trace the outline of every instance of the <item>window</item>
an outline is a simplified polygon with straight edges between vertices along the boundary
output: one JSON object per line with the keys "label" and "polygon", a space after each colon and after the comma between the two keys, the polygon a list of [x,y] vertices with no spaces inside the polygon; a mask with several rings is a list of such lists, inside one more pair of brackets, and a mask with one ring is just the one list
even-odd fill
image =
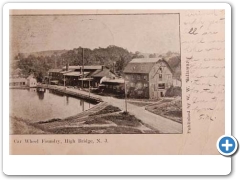
{"label": "window", "polygon": [[134,75],[132,75],[132,80],[134,80]]}
{"label": "window", "polygon": [[136,84],[136,88],[138,89],[142,89],[143,85],[141,82],[140,82]]}
{"label": "window", "polygon": [[137,80],[140,80],[141,78],[141,76],[139,75],[137,75]]}
{"label": "window", "polygon": [[135,83],[130,83],[131,88],[132,87],[135,87]]}
{"label": "window", "polygon": [[159,79],[162,79],[162,74],[159,74]]}
{"label": "window", "polygon": [[147,80],[147,76],[145,75],[143,76],[144,80]]}
{"label": "window", "polygon": [[159,83],[158,85],[158,89],[165,89],[165,83]]}
{"label": "window", "polygon": [[143,93],[143,91],[141,90],[139,91],[137,91],[138,96],[139,95],[142,95]]}
{"label": "window", "polygon": [[148,87],[148,84],[146,83],[144,83],[144,87]]}
{"label": "window", "polygon": [[169,80],[171,79],[171,75],[169,73],[167,76],[168,81]]}

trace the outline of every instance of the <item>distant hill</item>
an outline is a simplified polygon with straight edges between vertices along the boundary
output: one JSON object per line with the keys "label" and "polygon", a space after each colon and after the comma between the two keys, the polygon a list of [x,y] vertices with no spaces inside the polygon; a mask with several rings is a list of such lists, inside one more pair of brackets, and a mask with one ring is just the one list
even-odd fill
{"label": "distant hill", "polygon": [[34,55],[36,57],[44,56],[48,56],[51,57],[53,55],[59,56],[62,55],[62,54],[67,52],[69,50],[50,50],[46,51],[33,52],[29,53],[21,53],[25,58],[29,56],[30,55]]}
{"label": "distant hill", "polygon": [[[99,47],[94,49],[84,48],[84,65],[104,65],[121,75],[125,66],[134,58],[152,58],[156,57],[163,58],[167,61],[174,72],[173,74],[175,78],[180,79],[181,77],[181,63],[180,54],[173,52],[168,52],[164,54],[160,55],[160,53],[144,53],[137,51],[134,53],[130,52],[126,49],[113,45],[103,48]],[[13,60],[10,67],[14,70],[18,69],[18,68],[22,70],[21,73],[26,76],[30,74],[34,73],[37,78],[41,81],[43,77],[47,75],[47,71],[52,68],[60,68],[67,64],[72,65],[78,65],[83,63],[82,54],[82,47],[78,47],[71,50],[55,50],[43,51],[27,53],[19,53]]]}

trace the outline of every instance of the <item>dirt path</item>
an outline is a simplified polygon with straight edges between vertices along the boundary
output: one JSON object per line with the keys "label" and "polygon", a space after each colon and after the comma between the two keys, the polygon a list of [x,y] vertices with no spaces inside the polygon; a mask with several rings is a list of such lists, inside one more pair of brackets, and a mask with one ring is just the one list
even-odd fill
{"label": "dirt path", "polygon": [[[182,124],[173,121],[168,119],[152,113],[148,111],[143,107],[139,107],[135,105],[128,103],[127,104],[127,111],[134,115],[144,123],[156,129],[161,133],[168,133],[173,134],[178,133],[182,133]],[[101,99],[105,102],[119,108],[124,111],[125,111],[125,100],[123,99],[118,99],[113,97],[96,95],[91,93],[90,96],[93,96],[95,98]],[[69,91],[82,94],[88,96],[89,96],[88,92],[76,89],[67,88],[66,90]],[[65,87],[57,86],[50,86],[51,89],[51,87],[63,90],[64,88]]]}

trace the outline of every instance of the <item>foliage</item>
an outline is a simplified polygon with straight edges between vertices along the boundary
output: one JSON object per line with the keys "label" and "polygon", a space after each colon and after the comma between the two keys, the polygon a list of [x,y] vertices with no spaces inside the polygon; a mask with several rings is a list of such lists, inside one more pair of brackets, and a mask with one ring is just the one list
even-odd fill
{"label": "foliage", "polygon": [[149,57],[150,58],[156,58],[157,56],[157,54],[155,52],[154,54],[150,54]]}
{"label": "foliage", "polygon": [[181,80],[181,60],[180,56],[175,56],[171,57],[168,61],[169,65],[172,69],[174,73],[173,75],[179,80]]}
{"label": "foliage", "polygon": [[36,57],[32,55],[30,55],[26,58],[22,58],[18,63],[18,69],[19,67],[22,71],[23,76],[27,77],[28,75],[33,74],[37,77],[38,82],[41,82],[49,69],[53,66],[54,66],[54,59],[51,58],[53,57],[47,57],[49,56],[43,57],[44,56]]}
{"label": "foliage", "polygon": [[144,54],[143,56],[139,51],[134,52],[136,53],[131,53],[131,55],[132,59],[139,58],[144,58]]}
{"label": "foliage", "polygon": [[170,97],[181,96],[182,94],[182,92],[181,87],[177,87],[171,86],[172,87],[168,88],[165,94],[166,97]]}
{"label": "foliage", "polygon": [[[42,82],[44,78],[47,74],[48,70],[52,68],[61,68],[67,64],[72,65],[104,65],[112,70],[114,70],[117,74],[122,75],[123,69],[132,59],[137,58],[144,58],[144,55],[137,51],[134,53],[127,50],[121,47],[111,45],[103,49],[100,47],[92,50],[88,48],[84,48],[84,63],[83,60],[83,48],[81,47],[75,48],[71,50],[66,51],[68,50],[47,51],[30,53],[26,54],[20,53],[14,58],[17,59],[17,65],[13,66],[13,70],[18,68],[22,70],[21,74],[26,77],[31,74],[34,74],[39,82]],[[181,73],[180,70],[180,66],[181,62],[180,60],[180,56],[172,56],[168,61],[169,64],[179,78]],[[152,58],[157,57],[155,53],[148,56]],[[171,52],[167,53],[170,54]]]}
{"label": "foliage", "polygon": [[23,76],[27,76],[30,74],[34,74],[37,78],[38,82],[41,82],[46,75],[49,69],[54,68],[61,68],[67,64],[72,65],[81,65],[84,63],[84,65],[104,65],[113,70],[113,69],[121,75],[124,68],[131,59],[136,55],[129,52],[126,49],[112,45],[105,48],[100,47],[92,50],[84,47],[84,62],[83,61],[83,51],[82,47],[77,48],[61,53],[52,53],[51,56],[36,56],[31,54],[26,57],[20,53],[17,57],[19,61],[16,67],[22,69]]}

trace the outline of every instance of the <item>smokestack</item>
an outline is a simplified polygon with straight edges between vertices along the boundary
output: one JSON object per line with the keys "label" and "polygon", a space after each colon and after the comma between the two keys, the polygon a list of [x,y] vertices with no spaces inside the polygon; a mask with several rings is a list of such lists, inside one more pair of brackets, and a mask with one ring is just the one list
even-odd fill
{"label": "smokestack", "polygon": [[84,79],[84,48],[82,48],[82,76]]}
{"label": "smokestack", "polygon": [[67,61],[66,67],[66,71],[70,70],[69,69],[69,63]]}

